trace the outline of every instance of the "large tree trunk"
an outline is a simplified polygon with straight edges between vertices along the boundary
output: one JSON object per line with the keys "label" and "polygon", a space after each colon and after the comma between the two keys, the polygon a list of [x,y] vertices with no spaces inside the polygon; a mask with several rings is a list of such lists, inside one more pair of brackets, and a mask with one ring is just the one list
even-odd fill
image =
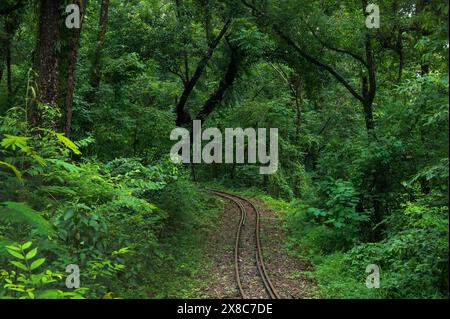
{"label": "large tree trunk", "polygon": [[73,96],[75,87],[76,65],[81,33],[84,17],[86,6],[86,1],[80,0],[75,0],[71,3],[78,5],[80,9],[80,28],[69,29],[65,30],[64,35],[66,42],[64,53],[61,57],[62,61],[61,75],[61,94],[60,99],[64,107],[64,123],[62,124],[62,128],[66,135],[70,137],[73,109]]}
{"label": "large tree trunk", "polygon": [[[37,99],[38,103],[43,103],[51,106],[56,107],[58,103],[58,91],[59,69],[59,64],[57,50],[57,45],[60,38],[59,25],[61,16],[59,9],[61,2],[60,0],[40,0],[40,14],[36,61],[35,63],[38,76],[37,85],[38,83],[38,90]],[[30,119],[33,125],[38,125],[39,121],[39,116],[36,103],[30,110]]]}

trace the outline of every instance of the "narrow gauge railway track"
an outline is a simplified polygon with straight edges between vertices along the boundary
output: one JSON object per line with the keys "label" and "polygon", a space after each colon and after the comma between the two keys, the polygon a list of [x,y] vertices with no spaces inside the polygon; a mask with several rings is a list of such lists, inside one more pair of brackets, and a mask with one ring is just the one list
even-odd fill
{"label": "narrow gauge railway track", "polygon": [[240,220],[236,230],[234,253],[235,275],[239,292],[243,299],[260,299],[264,298],[275,299],[281,299],[271,282],[267,272],[263,257],[260,236],[260,212],[252,202],[240,196],[217,190],[211,189],[208,191],[237,205],[241,213]]}

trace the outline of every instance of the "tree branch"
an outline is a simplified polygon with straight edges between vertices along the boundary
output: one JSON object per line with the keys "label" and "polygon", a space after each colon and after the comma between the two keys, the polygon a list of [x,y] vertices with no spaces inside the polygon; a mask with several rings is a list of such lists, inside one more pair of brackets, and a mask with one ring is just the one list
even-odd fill
{"label": "tree branch", "polygon": [[179,70],[178,71],[171,68],[168,68],[168,71],[173,74],[179,77],[181,80],[184,86],[188,85],[187,84],[187,82],[189,82]]}
{"label": "tree branch", "polygon": [[356,98],[362,102],[364,102],[364,97],[357,93],[357,92],[338,72],[328,65],[327,65],[310,55],[304,51],[287,36],[275,26],[274,27],[276,32],[279,36],[305,59],[311,63],[325,70],[331,74],[339,82]]}
{"label": "tree branch", "polygon": [[[296,44],[286,35],[273,23],[274,32],[281,38],[296,51],[305,59],[309,62],[327,71],[339,82],[356,98],[360,101],[364,103],[364,97],[359,94],[338,72],[328,65],[320,61],[304,51]],[[241,0],[242,3],[253,11],[253,13],[259,17],[265,17],[266,15],[255,7],[255,6],[250,4],[245,0]]]}
{"label": "tree branch", "polygon": [[269,61],[269,65],[276,71],[281,78],[289,87],[289,88],[294,96],[296,95],[296,91],[295,88],[291,82],[289,81],[288,76],[284,70],[281,69],[283,68],[277,68],[274,64]]}
{"label": "tree branch", "polygon": [[350,56],[361,63],[362,64],[368,69],[369,69],[369,67],[366,61],[360,56],[350,51],[343,49],[334,47],[328,44],[321,39],[320,38],[313,29],[313,28],[306,23],[305,24],[310,30],[312,34],[318,41],[322,46],[332,51],[345,54]]}
{"label": "tree branch", "polygon": [[230,61],[228,65],[226,73],[224,77],[221,81],[218,88],[209,98],[205,103],[199,113],[197,114],[196,119],[205,120],[207,116],[213,112],[215,108],[219,105],[223,98],[226,92],[233,84],[237,76],[238,72],[239,64],[238,47],[232,47],[227,38],[227,42],[230,47],[231,51],[231,56]]}
{"label": "tree branch", "polygon": [[215,39],[208,44],[208,50],[205,56],[200,60],[194,73],[191,79],[186,83],[185,88],[181,97],[176,107],[176,112],[177,116],[176,125],[179,126],[185,125],[191,121],[190,115],[186,112],[185,107],[189,97],[204,71],[204,70],[214,51],[217,46],[227,31],[231,23],[231,19],[228,19],[224,25],[222,29]]}

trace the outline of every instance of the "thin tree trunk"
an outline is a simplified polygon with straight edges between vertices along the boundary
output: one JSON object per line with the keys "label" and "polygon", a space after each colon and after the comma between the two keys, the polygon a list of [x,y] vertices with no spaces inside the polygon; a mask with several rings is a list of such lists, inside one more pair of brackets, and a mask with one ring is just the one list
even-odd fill
{"label": "thin tree trunk", "polygon": [[398,0],[394,0],[392,6],[392,11],[395,17],[394,28],[394,32],[397,32],[397,37],[394,50],[397,54],[399,58],[399,66],[398,70],[397,83],[400,83],[402,78],[404,65],[404,60],[403,43],[402,32],[400,24],[401,17],[399,14],[399,2]]}
{"label": "thin tree trunk", "polygon": [[[363,91],[362,93],[363,99],[362,103],[364,111],[367,134],[368,134],[369,140],[372,140],[376,138],[375,131],[375,125],[373,115],[373,102],[375,98],[376,90],[377,86],[376,82],[375,59],[372,44],[371,34],[366,31],[365,47],[367,68],[368,72],[368,77],[364,76],[362,83]],[[365,15],[365,9],[367,6],[367,0],[363,0],[363,11]]]}
{"label": "thin tree trunk", "polygon": [[109,8],[109,0],[102,0],[100,12],[99,23],[99,32],[97,37],[97,41],[95,51],[93,57],[91,73],[91,83],[92,91],[88,98],[88,102],[93,103],[95,102],[98,90],[100,86],[101,78],[101,73],[102,65],[101,61],[108,24]]}
{"label": "thin tree trunk", "polygon": [[230,179],[233,180],[234,180],[235,176],[236,162],[233,162],[230,175]]}
{"label": "thin tree trunk", "polygon": [[364,101],[362,103],[363,106],[366,129],[370,138],[373,138],[374,128],[373,109],[372,105],[372,101],[369,97],[369,89],[368,80],[366,76],[364,76],[362,80],[362,92],[364,97]]}
{"label": "thin tree trunk", "polygon": [[[417,0],[416,5],[416,15],[420,15],[425,9],[429,2],[428,0]],[[427,75],[430,71],[430,67],[429,63],[423,61],[422,60],[420,64],[421,70],[421,75],[423,76]],[[419,24],[418,23],[418,27],[420,34],[420,38],[426,37],[430,35],[430,33],[423,25]]]}
{"label": "thin tree trunk", "polygon": [[12,93],[12,80],[11,59],[11,40],[13,32],[13,27],[11,21],[7,18],[6,17],[5,24],[6,37],[5,42],[5,60],[6,64],[7,84],[7,89],[8,105],[11,101]]}
{"label": "thin tree trunk", "polygon": [[0,37],[0,85],[3,78],[5,62],[6,58],[5,48],[6,44],[6,40],[4,37]]}
{"label": "thin tree trunk", "polygon": [[403,44],[402,37],[402,33],[399,31],[397,43],[397,52],[399,56],[399,65],[397,82],[400,83],[402,79],[403,73],[404,63],[405,57],[404,59]]}
{"label": "thin tree trunk", "polygon": [[197,177],[196,173],[195,164],[193,163],[189,164],[191,165],[191,169],[192,177],[194,182],[197,181]]}
{"label": "thin tree trunk", "polygon": [[133,136],[133,157],[136,157],[137,152],[138,140],[138,126],[136,123],[135,126]]}
{"label": "thin tree trunk", "polygon": [[206,38],[208,42],[212,41],[213,37],[213,33],[211,19],[211,10],[210,5],[211,7],[210,0],[204,0],[204,4],[203,2],[204,8],[204,14],[205,32]]}
{"label": "thin tree trunk", "polygon": [[303,102],[302,93],[302,88],[301,81],[295,91],[295,95],[296,115],[296,143],[300,142],[299,141],[300,134],[301,118],[302,106]]}
{"label": "thin tree trunk", "polygon": [[6,42],[6,62],[7,82],[7,89],[8,101],[11,97],[12,89],[12,79],[11,60],[11,49],[9,36]]}
{"label": "thin tree trunk", "polygon": [[0,53],[0,84],[1,82],[3,77],[4,67],[4,57],[1,51]]}
{"label": "thin tree trunk", "polygon": [[64,98],[64,111],[65,115],[64,126],[64,131],[67,136],[70,136],[73,110],[73,96],[75,87],[76,69],[76,65],[81,34],[86,6],[86,1],[79,0],[75,0],[72,2],[80,7],[80,28],[68,30],[68,36],[67,51],[66,55],[61,58],[66,59],[66,68],[62,82],[66,84],[62,95]]}
{"label": "thin tree trunk", "polygon": [[[189,73],[189,57],[187,52],[185,52],[183,57],[184,63],[184,74],[185,72],[183,83],[186,87],[186,85],[189,81],[190,76]],[[181,0],[176,0],[175,3],[178,22],[180,25],[184,27],[184,21],[185,15],[182,13],[181,8]]]}
{"label": "thin tree trunk", "polygon": [[212,175],[213,179],[217,179],[218,177],[218,170],[219,168],[217,163],[213,162],[212,167]]}

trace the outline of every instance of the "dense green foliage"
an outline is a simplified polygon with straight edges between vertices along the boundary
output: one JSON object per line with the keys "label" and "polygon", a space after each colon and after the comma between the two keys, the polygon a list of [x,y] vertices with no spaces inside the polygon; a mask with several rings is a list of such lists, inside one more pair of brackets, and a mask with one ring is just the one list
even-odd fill
{"label": "dense green foliage", "polygon": [[[40,130],[35,134],[26,135],[26,128],[19,110],[11,110],[6,117],[1,118],[2,153],[9,166],[6,171],[2,171],[1,198],[9,198],[0,205],[2,225],[2,248],[0,255],[3,265],[19,266],[2,272],[2,280],[14,279],[10,286],[5,286],[5,296],[23,297],[32,292],[35,297],[54,297],[62,293],[63,281],[49,280],[54,277],[62,278],[65,265],[76,264],[89,271],[81,272],[82,289],[76,291],[78,297],[103,297],[114,292],[113,296],[130,297],[169,296],[171,287],[160,291],[161,284],[170,285],[166,277],[158,279],[158,270],[163,263],[173,272],[179,262],[173,257],[180,252],[166,249],[167,243],[172,241],[167,234],[171,228],[177,227],[177,242],[196,240],[190,234],[193,228],[204,228],[208,222],[208,213],[214,206],[200,200],[193,206],[194,198],[202,198],[195,187],[187,182],[187,178],[181,169],[167,160],[145,166],[136,159],[119,159],[104,164],[93,160],[76,163],[70,161],[70,153],[80,153],[87,141],[77,142],[78,147],[63,136],[48,130]],[[15,264],[13,242],[20,243],[30,238],[46,257],[43,265],[30,270]],[[50,278],[41,284],[47,289],[39,290],[43,276]],[[206,217],[194,214],[200,210],[205,212]],[[189,278],[190,274],[184,274],[185,278]]]}
{"label": "dense green foliage", "polygon": [[[203,267],[202,238],[221,210],[218,202],[203,193],[201,183],[209,182],[242,190],[252,189],[283,215],[289,236],[288,251],[315,264],[311,275],[319,285],[319,297],[370,298],[448,298],[448,46],[448,5],[447,1],[380,0],[381,29],[368,29],[364,23],[365,1],[260,0],[256,1],[169,0],[87,1],[80,35],[63,30],[54,41],[38,28],[44,20],[46,0],[2,0],[0,7],[0,298],[154,298],[198,296],[199,283],[194,280]],[[205,127],[279,128],[279,170],[273,175],[260,175],[256,164],[181,165],[170,162],[170,131],[178,125],[188,127],[195,118],[202,118]],[[65,289],[66,265],[77,264],[82,269],[80,289]],[[366,289],[366,265],[375,263],[381,267],[381,289]],[[59,23],[64,30],[65,5],[82,1],[54,1],[61,12]],[[57,82],[52,75],[54,64],[42,58],[46,53],[58,57]],[[44,86],[55,80],[56,93]],[[71,88],[71,75],[76,80]],[[102,20],[102,12],[110,13]]]}

